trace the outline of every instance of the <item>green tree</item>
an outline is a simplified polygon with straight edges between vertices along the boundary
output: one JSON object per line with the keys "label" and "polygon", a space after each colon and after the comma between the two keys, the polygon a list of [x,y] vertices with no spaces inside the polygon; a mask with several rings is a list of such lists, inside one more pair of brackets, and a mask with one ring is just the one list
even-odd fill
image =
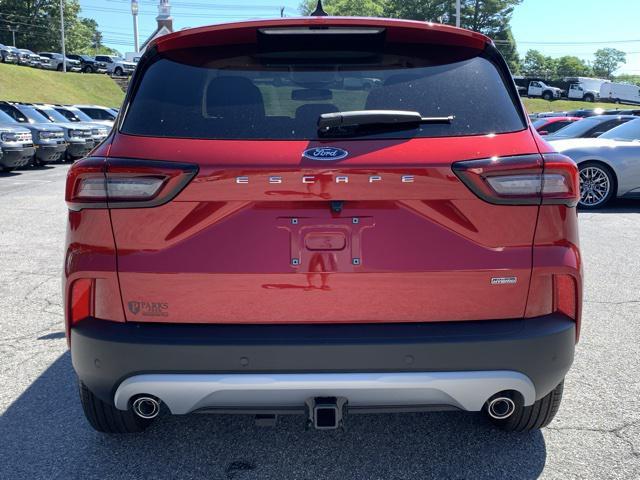
{"label": "green tree", "polygon": [[575,56],[564,56],[556,59],[556,66],[557,64],[556,72],[557,76],[561,77],[574,76],[589,76],[593,74],[592,68],[583,60]]}
{"label": "green tree", "polygon": [[623,74],[615,77],[615,81],[633,84],[640,86],[640,75]]}
{"label": "green tree", "polygon": [[[385,0],[324,0],[323,5],[325,10],[329,15],[350,16],[360,16],[379,17],[384,15],[386,2]],[[308,15],[315,10],[317,4],[317,0],[304,0],[300,5],[299,10],[304,15]]]}
{"label": "green tree", "polygon": [[[20,48],[27,48],[34,51],[61,51],[60,18],[60,0],[0,0],[0,43],[11,44],[11,33],[7,27],[14,24],[18,29],[16,36],[16,45]],[[93,40],[99,32],[97,23],[93,20],[79,17],[80,5],[79,0],[64,0],[65,37],[66,51],[75,53],[79,52],[83,53],[92,47]],[[104,48],[101,41],[95,46],[100,49]]]}
{"label": "green tree", "polygon": [[528,50],[522,63],[521,69],[522,73],[526,76],[550,78],[557,76],[557,71],[558,65],[556,60],[548,56],[545,56],[537,50]]}
{"label": "green tree", "polygon": [[[455,25],[455,1],[451,0],[324,0],[325,11],[332,15],[381,16],[426,21],[431,21]],[[514,7],[520,4],[522,0],[461,0],[461,26],[476,31],[486,34],[494,39],[498,48],[505,58],[513,71],[517,71],[520,63],[515,41],[509,26]],[[300,7],[301,14],[307,15],[315,9],[317,0],[304,0]]]}
{"label": "green tree", "polygon": [[595,59],[593,65],[594,74],[607,78],[611,78],[614,71],[618,69],[620,65],[626,63],[626,54],[622,51],[612,48],[604,48],[596,51],[594,55]]}

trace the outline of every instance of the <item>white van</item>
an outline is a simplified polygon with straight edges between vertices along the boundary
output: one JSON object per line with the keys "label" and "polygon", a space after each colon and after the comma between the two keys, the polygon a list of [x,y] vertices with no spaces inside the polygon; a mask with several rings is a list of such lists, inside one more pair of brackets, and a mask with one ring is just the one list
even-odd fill
{"label": "white van", "polygon": [[640,104],[640,87],[633,84],[620,83],[606,82],[601,86],[600,95],[601,100],[621,103]]}

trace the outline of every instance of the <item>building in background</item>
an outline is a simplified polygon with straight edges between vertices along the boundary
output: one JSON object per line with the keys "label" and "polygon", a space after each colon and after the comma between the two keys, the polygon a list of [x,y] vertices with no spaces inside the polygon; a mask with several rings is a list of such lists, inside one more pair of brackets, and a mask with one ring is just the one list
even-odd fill
{"label": "building in background", "polygon": [[173,32],[173,19],[171,15],[171,6],[169,0],[159,0],[157,21],[157,27],[154,31],[142,44],[139,52],[128,52],[125,56],[128,61],[137,61],[144,52],[151,41],[156,38]]}

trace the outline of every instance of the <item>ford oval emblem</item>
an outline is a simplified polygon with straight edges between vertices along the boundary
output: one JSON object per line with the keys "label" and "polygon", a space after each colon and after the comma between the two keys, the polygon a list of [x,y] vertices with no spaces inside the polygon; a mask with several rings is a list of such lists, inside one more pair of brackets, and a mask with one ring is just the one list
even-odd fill
{"label": "ford oval emblem", "polygon": [[303,152],[303,157],[313,160],[322,161],[335,161],[343,159],[348,156],[348,152],[342,149],[333,147],[317,147],[308,149]]}

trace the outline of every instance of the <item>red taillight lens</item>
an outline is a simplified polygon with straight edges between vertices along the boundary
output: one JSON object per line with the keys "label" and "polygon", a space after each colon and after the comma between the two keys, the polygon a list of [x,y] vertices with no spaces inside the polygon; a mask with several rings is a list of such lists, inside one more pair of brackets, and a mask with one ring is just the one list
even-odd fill
{"label": "red taillight lens", "polygon": [[576,305],[577,305],[575,281],[571,275],[554,275],[554,311],[559,311],[575,320],[576,317]]}
{"label": "red taillight lens", "polygon": [[87,159],[75,164],[69,172],[66,199],[70,209],[75,210],[86,208],[137,208],[157,206],[166,203],[175,197],[197,173],[198,169],[196,165],[170,162],[163,162],[140,160],[102,159],[98,165],[97,159]]}
{"label": "red taillight lens", "polygon": [[579,311],[581,299],[578,296],[578,292],[576,280],[572,275],[564,274],[553,275],[553,311],[560,312],[566,315],[575,321],[576,325],[576,342],[579,338],[581,325],[581,312]]}
{"label": "red taillight lens", "polygon": [[90,279],[79,279],[74,281],[71,288],[70,301],[70,327],[76,324],[80,321],[92,316],[94,312],[93,291],[94,280]]}
{"label": "red taillight lens", "polygon": [[490,203],[509,205],[526,205],[546,203],[557,203],[575,206],[579,197],[577,167],[571,159],[558,154],[546,154],[542,155],[528,155],[509,157],[496,157],[487,159],[456,162],[452,167],[454,172],[477,196]]}
{"label": "red taillight lens", "polygon": [[569,157],[557,153],[543,154],[544,162],[544,166],[542,200],[542,204],[564,204],[571,207],[576,206],[580,198],[579,176],[577,164]]}

